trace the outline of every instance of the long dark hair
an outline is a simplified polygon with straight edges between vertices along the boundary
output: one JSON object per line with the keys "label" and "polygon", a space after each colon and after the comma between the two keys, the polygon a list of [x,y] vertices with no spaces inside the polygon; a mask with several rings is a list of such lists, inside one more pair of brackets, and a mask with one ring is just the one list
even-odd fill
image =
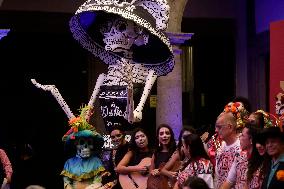
{"label": "long dark hair", "polygon": [[179,134],[178,143],[177,148],[179,153],[180,159],[181,160],[185,159],[184,158],[184,155],[181,151],[182,143],[183,133],[186,131],[190,132],[191,134],[195,134],[196,132],[196,131],[193,127],[189,126],[184,126],[181,130]]}
{"label": "long dark hair", "polygon": [[[144,130],[145,129],[139,128],[135,128],[132,133],[131,136],[130,145],[129,150],[133,151],[134,153],[138,153],[140,152],[140,148],[138,147],[136,143],[135,138],[136,133],[140,131],[145,134],[148,140],[148,142],[149,142],[149,138],[147,134]],[[149,143],[148,144],[148,149],[149,147]]]}
{"label": "long dark hair", "polygon": [[190,155],[190,161],[195,161],[199,159],[200,158],[208,159],[209,161],[209,157],[204,148],[204,146],[200,137],[196,134],[191,134],[183,137],[184,144],[188,147],[189,147]]}
{"label": "long dark hair", "polygon": [[249,129],[249,132],[248,132],[252,139],[253,150],[252,151],[251,158],[248,159],[248,163],[247,180],[250,181],[253,177],[253,173],[261,166],[260,174],[263,175],[265,175],[268,170],[269,160],[270,162],[268,154],[266,152],[262,157],[259,153],[256,148],[256,143],[258,143],[262,145],[266,145],[264,144],[263,135],[263,129],[259,128],[258,127],[257,125],[248,123],[244,126]]}
{"label": "long dark hair", "polygon": [[157,129],[156,132],[156,148],[155,155],[163,149],[162,146],[159,145],[159,132],[161,128],[165,128],[169,129],[171,137],[169,143],[170,144],[167,144],[168,151],[170,155],[173,154],[173,153],[176,149],[176,144],[173,131],[171,127],[169,125],[165,124],[160,124]]}

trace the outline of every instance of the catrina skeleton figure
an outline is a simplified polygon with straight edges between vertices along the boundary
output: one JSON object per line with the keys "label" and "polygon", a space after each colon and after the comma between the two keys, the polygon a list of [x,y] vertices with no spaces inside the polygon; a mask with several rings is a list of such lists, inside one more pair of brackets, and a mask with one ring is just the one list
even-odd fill
{"label": "catrina skeleton figure", "polygon": [[[96,131],[95,127],[89,124],[89,119],[92,114],[93,105],[89,105],[81,108],[80,115],[76,117],[72,112],[62,97],[55,85],[42,85],[36,82],[36,80],[32,79],[32,83],[37,87],[41,89],[46,91],[50,91],[55,98],[58,102],[66,114],[69,120],[69,124],[70,128],[67,133],[63,136],[62,140],[68,145],[75,145],[78,153],[66,161],[62,172],[60,173],[63,177],[64,183],[64,188],[69,189],[99,189],[112,188],[110,187],[116,183],[110,182],[102,184],[103,182],[103,178],[107,177],[109,174],[105,169],[98,155],[102,149],[103,143],[103,137],[98,133]],[[90,98],[89,104],[93,104],[94,99]]]}
{"label": "catrina skeleton figure", "polygon": [[[115,125],[132,128],[132,123],[141,121],[143,108],[157,77],[168,74],[172,70],[174,65],[172,49],[168,39],[163,32],[167,27],[169,16],[169,7],[166,0],[123,0],[89,0],[79,7],[77,11],[70,21],[70,28],[74,38],[85,48],[108,65],[108,72],[100,74],[96,82],[95,89],[92,96],[95,99],[99,98],[100,102],[101,113],[104,120],[107,132]],[[128,131],[128,128],[123,129]]]}

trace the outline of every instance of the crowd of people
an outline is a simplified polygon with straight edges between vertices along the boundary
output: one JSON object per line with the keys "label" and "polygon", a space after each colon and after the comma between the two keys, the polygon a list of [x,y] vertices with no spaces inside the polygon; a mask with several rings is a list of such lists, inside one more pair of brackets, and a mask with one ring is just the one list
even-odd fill
{"label": "crowd of people", "polygon": [[[283,122],[275,116],[262,110],[258,110],[254,112],[247,111],[244,103],[236,101],[228,103],[220,114],[216,119],[214,134],[205,139],[196,133],[196,129],[187,126],[183,127],[178,136],[174,136],[174,133],[170,125],[164,124],[159,125],[156,131],[156,143],[153,145],[149,143],[148,133],[140,127],[132,131],[131,139],[128,143],[125,139],[125,132],[119,127],[114,127],[110,133],[113,147],[110,151],[109,157],[104,164],[106,170],[110,173],[104,181],[108,183],[103,188],[126,189],[130,188],[153,189],[227,189],[231,188],[254,189],[276,189],[284,188],[284,141]],[[3,168],[0,174],[0,178],[3,183],[12,183],[11,178],[13,173],[11,164],[4,150],[0,150],[1,163]]]}
{"label": "crowd of people", "polygon": [[[169,188],[180,189],[209,188],[224,189],[228,188],[267,189],[284,188],[284,134],[282,128],[283,122],[272,115],[262,110],[258,110],[251,113],[246,110],[245,105],[241,102],[232,102],[227,104],[224,109],[216,119],[214,135],[203,141],[193,128],[185,127],[181,130],[178,140],[177,145],[174,140],[175,136],[170,126],[166,124],[161,124],[157,129],[156,140],[157,142],[154,148],[149,148],[147,132],[140,128],[135,130],[129,143],[124,140],[124,132],[116,128],[110,133],[116,148],[111,152],[112,166],[111,170],[115,173],[114,179],[116,182],[115,188],[130,188],[130,182],[125,182],[120,175],[130,175],[133,173],[140,173],[142,178],[148,172],[148,179],[145,188],[151,189],[154,188]],[[140,163],[146,158],[152,158],[148,166]],[[140,185],[139,181],[135,182],[135,177],[133,183]]]}

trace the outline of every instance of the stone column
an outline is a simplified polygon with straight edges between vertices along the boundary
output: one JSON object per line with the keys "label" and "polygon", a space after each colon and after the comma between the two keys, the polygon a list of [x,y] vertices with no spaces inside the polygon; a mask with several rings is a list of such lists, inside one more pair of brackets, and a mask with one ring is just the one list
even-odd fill
{"label": "stone column", "polygon": [[180,47],[185,41],[191,39],[193,33],[179,33],[167,32],[167,34],[173,47],[174,54],[175,58],[175,65],[173,71],[166,76],[162,76],[158,77],[157,84],[157,97],[156,120],[156,124],[157,126],[163,123],[167,124],[171,126],[174,132],[176,140],[183,125],[182,120],[182,64],[181,55],[182,51]]}

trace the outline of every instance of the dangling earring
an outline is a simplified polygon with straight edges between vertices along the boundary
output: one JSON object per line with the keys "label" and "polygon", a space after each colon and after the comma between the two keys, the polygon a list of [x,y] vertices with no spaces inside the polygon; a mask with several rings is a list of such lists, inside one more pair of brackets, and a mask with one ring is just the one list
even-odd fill
{"label": "dangling earring", "polygon": [[160,141],[158,146],[161,147],[161,144]]}

